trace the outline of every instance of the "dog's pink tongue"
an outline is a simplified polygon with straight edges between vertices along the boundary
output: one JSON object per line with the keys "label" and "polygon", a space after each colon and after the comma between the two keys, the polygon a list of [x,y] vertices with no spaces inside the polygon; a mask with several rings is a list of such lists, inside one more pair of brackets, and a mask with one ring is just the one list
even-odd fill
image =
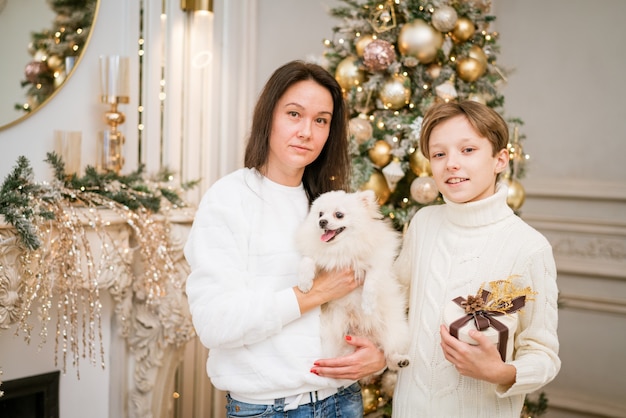
{"label": "dog's pink tongue", "polygon": [[335,235],[335,231],[331,230],[328,230],[324,232],[325,233],[321,236],[321,240],[325,242],[327,242],[332,239]]}

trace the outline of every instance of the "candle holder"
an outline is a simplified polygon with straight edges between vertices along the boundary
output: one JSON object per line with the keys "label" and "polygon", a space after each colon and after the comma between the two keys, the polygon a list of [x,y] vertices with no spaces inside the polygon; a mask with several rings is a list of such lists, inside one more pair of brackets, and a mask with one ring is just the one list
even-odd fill
{"label": "candle holder", "polygon": [[129,100],[128,66],[129,62],[128,57],[112,56],[100,56],[101,102],[110,106],[109,110],[105,114],[104,120],[110,128],[100,133],[98,148],[98,160],[97,167],[102,171],[112,171],[119,174],[124,164],[123,149],[125,138],[118,128],[125,120],[125,115],[117,108],[121,104],[127,104]]}
{"label": "candle holder", "polygon": [[60,156],[65,164],[65,171],[69,179],[74,175],[80,176],[81,164],[81,141],[82,135],[80,131],[72,131],[54,130],[54,144],[56,153]]}

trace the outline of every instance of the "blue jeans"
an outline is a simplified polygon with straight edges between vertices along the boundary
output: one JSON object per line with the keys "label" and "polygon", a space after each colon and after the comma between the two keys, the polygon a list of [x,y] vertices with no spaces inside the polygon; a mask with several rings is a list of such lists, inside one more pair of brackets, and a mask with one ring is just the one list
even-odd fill
{"label": "blue jeans", "polygon": [[364,414],[363,411],[363,405],[360,386],[358,382],[346,388],[342,388],[335,394],[325,399],[298,406],[295,410],[284,411],[285,404],[284,399],[277,399],[273,405],[260,405],[241,402],[233,399],[228,394],[226,407],[227,413],[227,418],[255,417],[272,418],[362,418]]}

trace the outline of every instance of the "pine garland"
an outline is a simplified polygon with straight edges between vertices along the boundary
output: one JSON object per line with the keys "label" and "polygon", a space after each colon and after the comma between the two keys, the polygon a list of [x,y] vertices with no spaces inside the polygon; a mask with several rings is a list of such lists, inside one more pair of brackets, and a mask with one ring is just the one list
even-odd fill
{"label": "pine garland", "polygon": [[38,202],[57,203],[64,201],[68,204],[82,203],[92,206],[98,206],[102,198],[122,205],[132,211],[144,209],[151,213],[159,213],[163,198],[175,207],[182,207],[186,205],[180,194],[180,190],[188,190],[196,186],[200,181],[196,180],[181,184],[179,190],[164,186],[174,177],[169,170],[164,169],[157,174],[153,180],[145,180],[144,175],[145,166],[141,165],[137,170],[127,175],[120,175],[110,171],[101,173],[91,166],[86,166],[84,177],[79,177],[75,174],[67,175],[65,171],[65,162],[54,152],[48,152],[45,161],[53,167],[55,181],[51,184],[33,182],[33,171],[27,158],[23,156],[18,157],[17,164],[5,179],[0,190],[0,212],[4,217],[5,221],[16,229],[23,245],[30,250],[37,250],[41,245],[37,229],[34,223],[34,217],[53,220],[55,215],[50,211],[43,208]]}
{"label": "pine garland", "polygon": [[0,190],[0,212],[4,217],[5,221],[16,229],[25,247],[31,250],[38,249],[41,245],[36,228],[32,222],[33,217],[38,216],[47,219],[51,219],[55,216],[50,211],[39,211],[33,202],[39,198],[46,200],[52,200],[56,199],[48,188],[42,185],[33,182],[33,171],[29,164],[29,162],[24,156],[20,156],[16,166],[13,170],[5,179]]}

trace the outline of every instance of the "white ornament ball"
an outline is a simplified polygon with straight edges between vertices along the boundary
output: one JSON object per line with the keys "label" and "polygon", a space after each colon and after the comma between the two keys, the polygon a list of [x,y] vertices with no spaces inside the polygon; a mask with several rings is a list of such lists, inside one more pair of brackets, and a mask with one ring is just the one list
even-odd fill
{"label": "white ornament ball", "polygon": [[371,138],[373,134],[373,128],[369,120],[365,118],[361,117],[354,117],[349,122],[349,133],[353,136],[355,140],[358,144],[362,144]]}
{"label": "white ornament ball", "polygon": [[40,49],[41,50],[37,50],[33,56],[33,60],[36,61],[44,61],[46,60],[48,55],[47,51]]}
{"label": "white ornament ball", "polygon": [[438,30],[445,33],[451,31],[454,27],[458,18],[458,15],[456,11],[453,7],[444,5],[440,7],[433,12],[431,22],[434,27]]}
{"label": "white ornament ball", "polygon": [[433,178],[428,176],[421,176],[423,177],[418,177],[411,182],[410,191],[411,197],[417,202],[421,204],[428,204],[433,202],[437,197],[439,193],[438,189],[435,182]]}

